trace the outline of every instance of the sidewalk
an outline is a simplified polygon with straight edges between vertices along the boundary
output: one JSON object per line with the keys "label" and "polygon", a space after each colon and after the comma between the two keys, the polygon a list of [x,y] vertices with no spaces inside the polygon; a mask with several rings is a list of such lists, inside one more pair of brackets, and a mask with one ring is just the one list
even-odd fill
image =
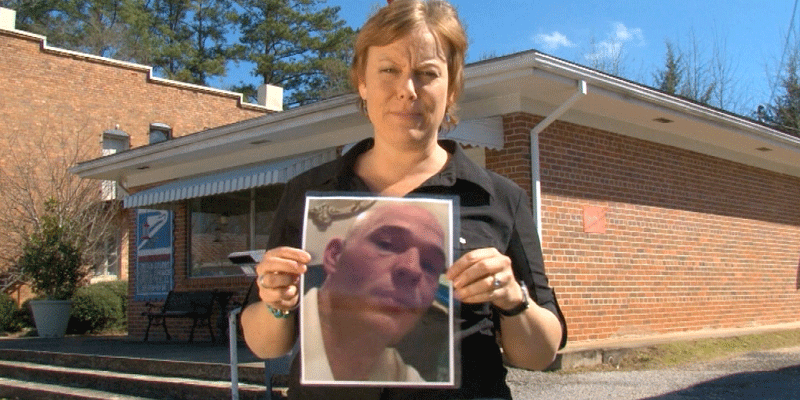
{"label": "sidewalk", "polygon": [[[192,362],[230,365],[230,355],[227,343],[200,342],[188,343],[182,340],[160,341],[153,340],[146,342],[131,339],[126,336],[67,336],[59,339],[34,337],[12,338],[0,338],[0,349],[14,349],[73,354],[99,355],[145,359]],[[239,364],[257,363],[263,366],[263,362],[256,358],[243,343],[238,343],[238,356]]]}
{"label": "sidewalk", "polygon": [[[144,359],[181,361],[230,365],[230,355],[227,342],[221,343],[200,342],[188,343],[180,340],[143,342],[131,339],[126,336],[69,336],[59,339],[31,337],[17,338],[0,338],[0,349],[15,349],[74,354],[103,355]],[[685,341],[710,338],[722,338],[780,331],[800,329],[800,322],[794,323],[748,328],[711,330],[642,337],[630,337],[569,344],[560,353],[559,359],[554,367],[562,369],[601,364],[610,356],[630,349],[646,347],[677,341]],[[263,361],[254,356],[241,341],[238,345],[238,359],[240,365],[264,366]]]}

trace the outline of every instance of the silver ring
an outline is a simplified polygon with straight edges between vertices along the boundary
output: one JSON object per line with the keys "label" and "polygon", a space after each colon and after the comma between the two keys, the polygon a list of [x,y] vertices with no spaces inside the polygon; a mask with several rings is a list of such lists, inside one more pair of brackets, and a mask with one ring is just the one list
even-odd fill
{"label": "silver ring", "polygon": [[263,275],[259,275],[257,279],[258,285],[266,289],[270,289],[270,287],[266,286],[264,283],[264,279],[266,276],[266,274],[261,274]]}
{"label": "silver ring", "polygon": [[494,276],[493,287],[496,288],[496,289],[501,287],[502,283],[499,278],[496,275]]}

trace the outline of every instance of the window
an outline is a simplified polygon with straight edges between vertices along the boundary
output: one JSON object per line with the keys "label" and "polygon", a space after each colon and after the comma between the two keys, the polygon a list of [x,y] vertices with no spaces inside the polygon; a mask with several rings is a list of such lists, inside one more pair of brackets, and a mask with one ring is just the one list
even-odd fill
{"label": "window", "polygon": [[228,260],[228,255],[233,252],[266,248],[270,227],[274,218],[274,213],[283,190],[284,184],[279,184],[194,199],[189,200],[189,240],[190,246],[189,267],[189,277],[240,275],[242,270]]}
{"label": "window", "polygon": [[103,249],[102,253],[102,258],[95,268],[95,273],[93,279],[98,280],[103,280],[109,278],[118,278],[120,275],[120,254],[121,240],[118,231],[114,231],[106,238],[101,245]]}

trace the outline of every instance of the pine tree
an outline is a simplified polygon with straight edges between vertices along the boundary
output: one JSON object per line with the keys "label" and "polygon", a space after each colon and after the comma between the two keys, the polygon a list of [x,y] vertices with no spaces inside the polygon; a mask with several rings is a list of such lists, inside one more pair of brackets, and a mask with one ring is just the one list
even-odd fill
{"label": "pine tree", "polygon": [[665,92],[673,95],[677,93],[679,87],[680,87],[684,72],[682,62],[682,55],[675,53],[672,43],[666,40],[666,58],[664,68],[655,74],[656,83],[656,87]]}
{"label": "pine tree", "polygon": [[230,0],[155,0],[152,6],[152,14],[154,15],[155,49],[152,63],[156,69],[168,78],[196,84],[205,85],[210,77],[225,75],[227,59],[232,56],[234,47],[229,44],[226,37],[228,30],[233,27],[235,16]]}
{"label": "pine tree", "polygon": [[288,105],[300,105],[349,90],[347,72],[354,33],[338,16],[339,7],[320,7],[324,0],[239,0],[238,4],[242,9],[240,20],[242,59],[255,64],[254,76],[260,78],[262,82],[284,87],[289,95]]}
{"label": "pine tree", "polygon": [[779,78],[779,87],[780,93],[766,109],[761,108],[757,113],[760,118],[777,129],[800,138],[800,50],[795,47],[789,54],[781,75]]}

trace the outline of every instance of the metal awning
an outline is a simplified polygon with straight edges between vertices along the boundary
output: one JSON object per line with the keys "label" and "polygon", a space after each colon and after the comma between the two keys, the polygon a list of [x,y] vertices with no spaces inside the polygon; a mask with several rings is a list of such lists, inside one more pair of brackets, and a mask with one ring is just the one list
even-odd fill
{"label": "metal awning", "polygon": [[440,138],[453,140],[464,145],[468,145],[487,148],[497,150],[502,149],[504,145],[504,138],[502,117],[498,116],[489,117],[462,121],[452,130],[446,133],[440,134]]}
{"label": "metal awning", "polygon": [[297,157],[268,164],[264,164],[225,172],[172,182],[135,193],[124,198],[124,208],[137,208],[150,205],[167,203],[181,200],[231,192],[278,183],[284,183],[303,172],[336,158],[337,154],[334,148],[302,155]]}

